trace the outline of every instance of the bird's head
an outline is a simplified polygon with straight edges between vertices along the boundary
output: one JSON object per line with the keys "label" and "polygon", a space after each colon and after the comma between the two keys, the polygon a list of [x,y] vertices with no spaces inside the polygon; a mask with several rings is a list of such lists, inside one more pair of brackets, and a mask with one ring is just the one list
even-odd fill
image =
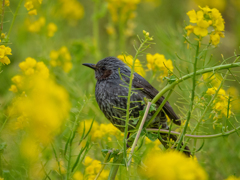
{"label": "bird's head", "polygon": [[94,71],[95,69],[95,78],[98,80],[102,80],[111,79],[120,78],[118,69],[122,70],[120,71],[126,74],[127,73],[128,75],[129,70],[126,66],[126,64],[121,61],[117,58],[113,57],[108,57],[101,60],[96,64],[85,63],[82,65],[92,68]]}

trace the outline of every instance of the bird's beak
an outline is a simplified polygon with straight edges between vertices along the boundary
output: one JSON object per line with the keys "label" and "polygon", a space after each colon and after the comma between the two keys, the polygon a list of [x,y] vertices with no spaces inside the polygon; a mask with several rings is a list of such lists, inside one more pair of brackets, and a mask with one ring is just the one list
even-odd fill
{"label": "bird's beak", "polygon": [[94,64],[89,63],[85,63],[81,65],[83,65],[86,66],[95,70],[96,69],[96,65]]}

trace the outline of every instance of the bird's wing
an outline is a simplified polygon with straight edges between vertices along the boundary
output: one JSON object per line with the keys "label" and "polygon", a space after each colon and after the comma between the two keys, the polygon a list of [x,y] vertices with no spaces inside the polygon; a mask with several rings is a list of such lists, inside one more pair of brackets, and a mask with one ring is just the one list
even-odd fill
{"label": "bird's wing", "polygon": [[[136,73],[134,73],[133,86],[135,88],[141,88],[141,92],[142,91],[146,94],[151,98],[153,99],[158,93],[158,91],[146,80],[143,77]],[[166,113],[171,120],[173,120],[174,123],[178,125],[181,125],[181,122],[171,106],[167,100],[163,108]],[[163,102],[164,98],[163,95],[157,102],[158,106],[159,105]]]}

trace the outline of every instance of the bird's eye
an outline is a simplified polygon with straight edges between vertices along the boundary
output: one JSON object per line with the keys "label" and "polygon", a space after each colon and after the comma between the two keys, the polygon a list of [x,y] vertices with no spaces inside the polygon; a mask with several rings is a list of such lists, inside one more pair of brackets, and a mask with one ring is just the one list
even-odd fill
{"label": "bird's eye", "polygon": [[107,69],[105,67],[101,67],[101,70],[104,71]]}

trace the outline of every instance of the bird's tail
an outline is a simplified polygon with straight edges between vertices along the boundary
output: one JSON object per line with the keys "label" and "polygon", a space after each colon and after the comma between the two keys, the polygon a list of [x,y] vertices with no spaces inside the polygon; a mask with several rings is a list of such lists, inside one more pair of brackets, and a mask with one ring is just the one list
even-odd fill
{"label": "bird's tail", "polygon": [[[169,148],[169,144],[171,144],[168,142],[173,141],[175,141],[173,142],[177,141],[177,136],[172,134],[169,135],[165,133],[160,133],[159,137],[160,135],[159,139],[158,137],[159,140],[167,150]],[[183,152],[183,153],[189,157],[190,157],[191,153],[189,147],[187,146],[185,146]],[[182,149],[183,144],[182,142],[181,147]],[[170,147],[171,148],[176,148],[176,146],[174,147]]]}

